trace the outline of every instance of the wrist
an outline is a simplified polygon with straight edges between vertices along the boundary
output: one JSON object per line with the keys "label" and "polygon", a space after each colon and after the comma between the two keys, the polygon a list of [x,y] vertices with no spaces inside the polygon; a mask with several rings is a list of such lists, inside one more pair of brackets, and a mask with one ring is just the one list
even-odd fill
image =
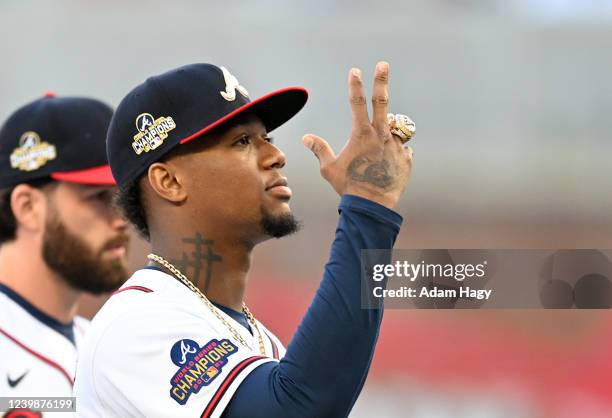
{"label": "wrist", "polygon": [[348,195],[353,195],[372,201],[392,210],[396,207],[399,199],[399,196],[378,190],[369,190],[365,188],[361,187],[348,187],[342,195],[350,194]]}

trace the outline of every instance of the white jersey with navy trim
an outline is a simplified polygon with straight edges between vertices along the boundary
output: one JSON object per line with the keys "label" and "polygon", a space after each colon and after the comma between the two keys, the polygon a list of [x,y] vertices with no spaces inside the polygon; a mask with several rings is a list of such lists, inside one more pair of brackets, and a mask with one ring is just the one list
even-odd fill
{"label": "white jersey with navy trim", "polygon": [[[63,325],[43,313],[4,285],[0,285],[0,396],[13,398],[26,397],[71,397],[76,366],[77,346],[81,343],[84,332],[88,325],[88,321],[77,316],[71,325]],[[52,412],[54,413],[43,413],[43,416],[61,417],[74,416],[73,413]],[[68,328],[70,336],[63,333]]]}
{"label": "white jersey with navy trim", "polygon": [[84,417],[219,417],[240,384],[249,373],[262,364],[280,359],[286,352],[279,340],[259,322],[260,331],[264,332],[265,356],[261,355],[256,331],[252,334],[228,315],[220,311],[226,321],[231,324],[250,347],[245,347],[238,342],[227,327],[214,315],[198,296],[175,278],[159,270],[143,269],[136,272],[106,303],[94,318],[79,354],[74,392],[77,399],[77,415]]}

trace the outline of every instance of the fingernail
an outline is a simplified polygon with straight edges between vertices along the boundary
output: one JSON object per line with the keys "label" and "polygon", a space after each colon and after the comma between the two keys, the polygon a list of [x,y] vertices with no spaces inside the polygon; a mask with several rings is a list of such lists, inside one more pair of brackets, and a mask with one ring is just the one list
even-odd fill
{"label": "fingernail", "polygon": [[378,70],[384,72],[388,71],[389,65],[387,62],[383,61],[378,63]]}
{"label": "fingernail", "polygon": [[303,136],[302,140],[303,144],[309,148],[311,148],[313,141],[311,137],[307,136]]}
{"label": "fingernail", "polygon": [[361,73],[360,69],[356,68],[353,68],[352,71],[352,75],[357,78],[361,78]]}

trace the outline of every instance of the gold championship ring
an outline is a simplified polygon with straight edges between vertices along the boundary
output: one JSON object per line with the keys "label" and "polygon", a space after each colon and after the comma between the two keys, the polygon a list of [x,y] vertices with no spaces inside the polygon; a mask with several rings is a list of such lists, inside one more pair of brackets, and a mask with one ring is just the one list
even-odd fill
{"label": "gold championship ring", "polygon": [[402,114],[396,114],[388,113],[387,117],[391,133],[399,137],[403,144],[404,143],[408,142],[414,135],[416,131],[416,127],[415,124],[410,117]]}

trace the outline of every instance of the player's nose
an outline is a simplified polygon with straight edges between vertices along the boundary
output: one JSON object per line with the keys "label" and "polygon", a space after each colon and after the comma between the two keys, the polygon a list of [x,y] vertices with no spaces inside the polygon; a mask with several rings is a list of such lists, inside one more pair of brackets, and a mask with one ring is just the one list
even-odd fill
{"label": "player's nose", "polygon": [[128,229],[129,223],[117,208],[113,208],[112,211],[110,219],[110,224],[112,229],[117,230],[122,232]]}
{"label": "player's nose", "polygon": [[261,148],[262,156],[262,165],[264,169],[273,169],[271,168],[279,169],[283,168],[286,164],[286,157],[284,153],[277,147],[273,143],[266,142]]}

